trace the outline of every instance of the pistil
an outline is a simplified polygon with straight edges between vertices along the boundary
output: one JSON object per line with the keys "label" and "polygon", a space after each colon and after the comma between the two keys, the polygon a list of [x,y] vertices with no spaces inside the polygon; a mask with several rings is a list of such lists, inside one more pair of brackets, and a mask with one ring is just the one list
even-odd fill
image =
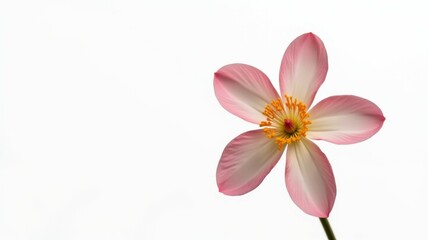
{"label": "pistil", "polygon": [[296,130],[296,126],[294,122],[290,119],[285,119],[284,122],[284,131],[289,134],[293,134]]}

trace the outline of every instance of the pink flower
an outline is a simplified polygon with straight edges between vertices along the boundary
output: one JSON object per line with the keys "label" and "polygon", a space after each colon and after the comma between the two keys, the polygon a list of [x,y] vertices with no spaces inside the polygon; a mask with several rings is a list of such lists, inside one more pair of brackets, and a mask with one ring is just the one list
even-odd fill
{"label": "pink flower", "polygon": [[216,177],[219,191],[227,195],[241,195],[249,192],[257,187],[276,164],[286,149],[286,160],[285,179],[288,192],[295,204],[306,213],[323,219],[329,216],[336,197],[336,186],[331,166],[326,156],[315,143],[308,139],[323,140],[337,144],[351,144],[366,140],[380,130],[385,119],[380,108],[370,101],[353,95],[342,95],[326,98],[309,110],[317,91],[325,79],[328,68],[327,54],[323,43],[320,38],[310,32],[297,37],[287,49],[283,57],[280,69],[280,96],[276,91],[267,76],[255,67],[243,64],[233,64],[222,67],[214,75],[214,87],[216,96],[221,105],[229,112],[249,122],[258,124],[261,129],[246,132],[236,137],[225,147],[218,165]]}

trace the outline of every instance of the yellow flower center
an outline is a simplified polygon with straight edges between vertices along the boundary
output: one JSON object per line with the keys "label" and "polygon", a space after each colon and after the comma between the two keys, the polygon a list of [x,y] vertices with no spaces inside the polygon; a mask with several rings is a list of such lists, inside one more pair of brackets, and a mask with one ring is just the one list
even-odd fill
{"label": "yellow flower center", "polygon": [[282,150],[285,144],[289,144],[296,141],[300,141],[301,137],[305,137],[308,129],[308,125],[312,123],[308,120],[310,116],[306,111],[306,105],[294,98],[290,96],[285,95],[285,105],[281,99],[274,100],[269,104],[267,104],[263,113],[267,117],[266,121],[261,121],[259,125],[260,127],[264,127],[264,132],[267,137],[274,140],[278,146],[278,150]]}

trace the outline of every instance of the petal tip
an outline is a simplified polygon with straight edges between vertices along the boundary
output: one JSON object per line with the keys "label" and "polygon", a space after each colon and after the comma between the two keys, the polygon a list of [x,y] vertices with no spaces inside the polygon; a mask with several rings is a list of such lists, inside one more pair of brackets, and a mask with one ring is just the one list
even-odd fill
{"label": "petal tip", "polygon": [[219,183],[217,178],[217,182],[218,190],[219,192],[224,194],[227,195],[229,194],[225,193],[225,191],[224,187],[220,184]]}
{"label": "petal tip", "polygon": [[314,33],[313,32],[309,32],[302,35],[302,37],[305,37],[306,40],[308,38],[311,39],[318,41],[321,41],[319,37]]}
{"label": "petal tip", "polygon": [[316,37],[316,36],[313,32],[309,32],[305,34],[306,36],[311,37]]}

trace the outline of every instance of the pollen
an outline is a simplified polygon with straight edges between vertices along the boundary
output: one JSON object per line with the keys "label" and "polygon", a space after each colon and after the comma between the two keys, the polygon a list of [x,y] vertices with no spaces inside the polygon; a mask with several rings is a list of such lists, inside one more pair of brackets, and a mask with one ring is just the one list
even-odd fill
{"label": "pollen", "polygon": [[309,119],[310,117],[306,110],[306,105],[300,101],[290,96],[286,95],[284,97],[284,101],[279,98],[266,105],[263,113],[266,117],[266,121],[261,121],[259,125],[263,130],[266,137],[273,140],[278,146],[278,150],[283,150],[286,145],[298,141],[303,137],[306,137],[306,134],[308,127],[311,123]]}

